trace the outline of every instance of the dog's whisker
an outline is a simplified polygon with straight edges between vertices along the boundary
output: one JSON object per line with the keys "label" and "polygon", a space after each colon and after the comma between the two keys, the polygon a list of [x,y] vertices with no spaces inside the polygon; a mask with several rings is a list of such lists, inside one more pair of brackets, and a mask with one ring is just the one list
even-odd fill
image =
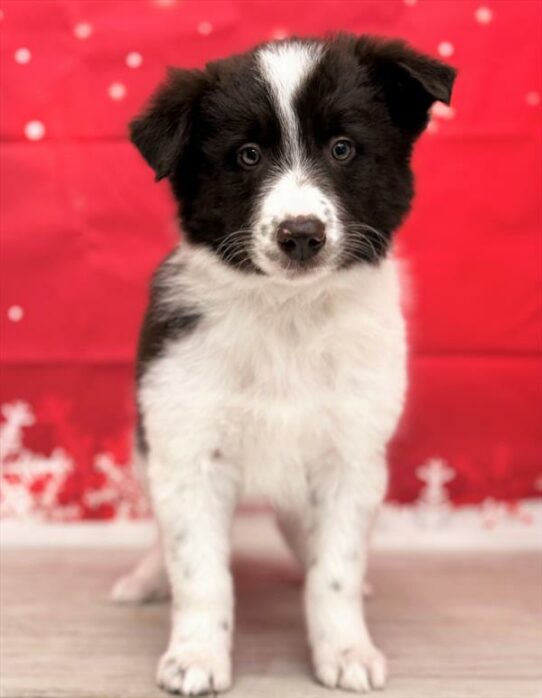
{"label": "dog's whisker", "polygon": [[231,232],[224,237],[219,244],[216,251],[220,254],[224,248],[230,244],[232,240],[242,240],[249,239],[252,234],[252,229],[239,229]]}

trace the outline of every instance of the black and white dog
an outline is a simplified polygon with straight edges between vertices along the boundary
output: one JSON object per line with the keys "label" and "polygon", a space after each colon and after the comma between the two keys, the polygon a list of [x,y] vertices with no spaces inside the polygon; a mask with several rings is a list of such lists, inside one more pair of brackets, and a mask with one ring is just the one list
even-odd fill
{"label": "black and white dog", "polygon": [[309,638],[316,677],[327,686],[362,692],[382,687],[386,680],[385,658],[372,642],[365,622],[361,596],[370,527],[387,488],[386,447],[401,414],[406,386],[406,345],[397,271],[390,249],[393,235],[409,209],[414,189],[410,163],[413,144],[428,122],[428,110],[436,100],[449,103],[455,70],[398,42],[342,35],[327,40],[293,39],[261,45],[251,52],[211,63],[203,70],[171,70],[144,113],[131,124],[131,138],[159,179],[167,177],[178,201],[184,240],[156,272],[138,355],[139,456],[145,463],[154,509],[161,528],[163,553],[155,549],[131,575],[120,580],[113,593],[118,600],[143,600],[173,592],[171,639],[158,667],[158,682],[165,690],[186,695],[225,690],[230,686],[234,595],[229,567],[231,519],[240,495],[247,492],[270,498],[286,538],[306,569],[304,598]]}

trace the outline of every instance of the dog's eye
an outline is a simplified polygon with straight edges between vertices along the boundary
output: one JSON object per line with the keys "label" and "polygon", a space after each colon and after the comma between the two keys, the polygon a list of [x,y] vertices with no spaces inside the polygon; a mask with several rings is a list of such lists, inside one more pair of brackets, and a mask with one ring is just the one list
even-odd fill
{"label": "dog's eye", "polygon": [[343,162],[350,160],[353,156],[355,152],[355,148],[353,142],[346,138],[338,138],[333,140],[330,148],[332,157],[336,160]]}
{"label": "dog's eye", "polygon": [[238,151],[237,156],[237,160],[240,165],[245,168],[252,168],[259,164],[261,157],[261,152],[259,147],[255,144],[250,143],[241,147]]}

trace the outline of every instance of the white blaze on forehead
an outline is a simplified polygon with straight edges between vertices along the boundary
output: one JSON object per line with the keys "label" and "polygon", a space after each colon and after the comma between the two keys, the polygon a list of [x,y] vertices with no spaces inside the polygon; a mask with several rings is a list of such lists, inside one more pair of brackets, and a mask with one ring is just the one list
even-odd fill
{"label": "white blaze on forehead", "polygon": [[296,93],[303,82],[312,71],[320,58],[322,51],[322,47],[315,43],[306,43],[295,42],[291,43],[272,44],[261,49],[258,55],[263,76],[269,86],[277,104],[279,115],[285,129],[285,136],[292,141],[296,140],[298,128],[293,104]]}

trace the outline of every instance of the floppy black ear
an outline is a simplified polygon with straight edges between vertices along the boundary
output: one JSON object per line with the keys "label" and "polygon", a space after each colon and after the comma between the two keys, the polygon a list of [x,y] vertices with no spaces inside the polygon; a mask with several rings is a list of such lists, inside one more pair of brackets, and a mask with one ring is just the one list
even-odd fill
{"label": "floppy black ear", "polygon": [[450,104],[456,70],[438,60],[414,50],[401,41],[388,41],[369,38],[361,38],[358,43],[358,55],[371,65],[374,78],[382,91],[382,95],[388,105],[392,120],[399,126],[411,132],[415,136],[420,134],[427,124],[431,105],[438,100]]}
{"label": "floppy black ear", "polygon": [[192,112],[196,102],[202,93],[207,81],[205,73],[197,70],[184,70],[169,68],[165,82],[161,84],[151,98],[145,110],[129,124],[131,139],[148,163],[156,171],[156,179],[159,180],[172,174],[190,134]]}

